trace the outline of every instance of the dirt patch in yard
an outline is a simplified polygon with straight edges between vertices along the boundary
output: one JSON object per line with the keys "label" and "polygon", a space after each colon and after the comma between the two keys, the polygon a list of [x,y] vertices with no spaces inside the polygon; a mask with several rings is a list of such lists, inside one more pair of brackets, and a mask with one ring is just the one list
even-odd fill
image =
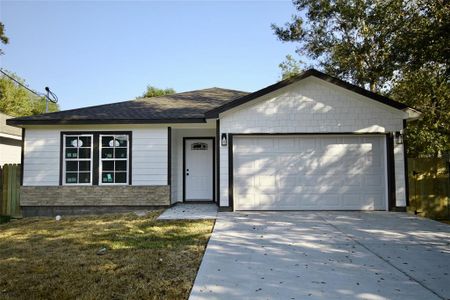
{"label": "dirt patch in yard", "polygon": [[[155,221],[161,211],[154,211],[143,217],[139,217],[133,214],[123,214],[81,217],[64,217],[59,221],[48,218],[31,218],[0,225],[0,299],[74,299],[186,299],[192,286],[213,226],[213,220],[197,220]],[[102,248],[106,248],[106,252],[98,251]]]}

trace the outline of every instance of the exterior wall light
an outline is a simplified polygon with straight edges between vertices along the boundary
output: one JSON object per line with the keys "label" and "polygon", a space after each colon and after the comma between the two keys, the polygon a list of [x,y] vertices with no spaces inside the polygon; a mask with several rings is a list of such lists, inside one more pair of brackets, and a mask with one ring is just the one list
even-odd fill
{"label": "exterior wall light", "polygon": [[222,133],[221,136],[221,146],[227,146],[227,135],[226,133]]}
{"label": "exterior wall light", "polygon": [[400,131],[396,132],[395,131],[394,135],[396,143],[397,144],[403,144],[403,130]]}

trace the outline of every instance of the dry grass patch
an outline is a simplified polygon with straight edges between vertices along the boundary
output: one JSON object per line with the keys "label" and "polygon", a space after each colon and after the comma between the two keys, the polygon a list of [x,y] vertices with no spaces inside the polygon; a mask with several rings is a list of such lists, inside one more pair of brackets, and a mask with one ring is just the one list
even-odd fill
{"label": "dry grass patch", "polygon": [[[123,214],[81,217],[66,217],[59,221],[48,218],[31,218],[0,225],[0,299],[166,299],[186,299],[191,288],[213,225],[213,220],[185,221],[155,221],[161,211],[154,211],[142,218],[132,214]],[[103,247],[107,248],[106,254],[97,256],[97,251]]]}

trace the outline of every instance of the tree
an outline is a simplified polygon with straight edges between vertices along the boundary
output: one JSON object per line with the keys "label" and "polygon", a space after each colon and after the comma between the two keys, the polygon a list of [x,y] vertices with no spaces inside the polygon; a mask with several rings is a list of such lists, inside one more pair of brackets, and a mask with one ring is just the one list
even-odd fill
{"label": "tree", "polygon": [[[411,125],[409,145],[408,149],[410,154],[430,154],[437,155],[441,152],[450,150],[448,143],[448,131],[433,125],[442,122],[442,116],[447,116],[449,112],[448,105],[443,105],[450,100],[444,90],[448,89],[450,70],[449,64],[450,52],[448,45],[450,38],[450,2],[445,0],[418,0],[414,1],[394,0],[383,1],[373,0],[294,0],[294,4],[299,13],[283,26],[272,25],[273,31],[282,42],[294,42],[298,44],[296,51],[301,57],[305,56],[313,60],[316,67],[332,75],[379,93],[385,94],[422,110],[424,119]],[[419,74],[426,81],[419,82],[414,74]],[[421,91],[426,86],[432,90]],[[428,79],[425,74],[434,77]]]}
{"label": "tree", "polygon": [[[27,116],[45,113],[45,97],[39,97],[33,94],[6,76],[2,75],[0,78],[0,112],[13,116]],[[49,105],[49,112],[59,111],[59,108],[57,104],[50,102]],[[23,84],[25,84],[25,81],[16,75],[12,74],[12,77]]]}
{"label": "tree", "polygon": [[403,99],[406,104],[414,107],[423,112],[423,117],[409,126],[407,132],[407,153],[412,156],[436,156],[450,150],[450,86],[448,82],[442,74],[446,70],[428,66],[416,71],[406,73],[393,87],[391,93],[391,97],[398,99]]}
{"label": "tree", "polygon": [[[4,24],[0,22],[0,42],[4,44],[7,44],[9,41],[8,37],[5,35],[4,28]],[[1,48],[0,49],[0,55],[4,54]]]}
{"label": "tree", "polygon": [[167,95],[176,93],[176,91],[174,89],[170,88],[162,89],[149,85],[148,84],[146,92],[141,96],[144,97],[148,98],[151,97],[155,97]]}
{"label": "tree", "polygon": [[297,61],[292,55],[286,55],[286,56],[285,60],[281,63],[279,65],[280,70],[281,68],[282,74],[282,80],[295,76],[301,73],[301,66],[302,62],[301,61]]}

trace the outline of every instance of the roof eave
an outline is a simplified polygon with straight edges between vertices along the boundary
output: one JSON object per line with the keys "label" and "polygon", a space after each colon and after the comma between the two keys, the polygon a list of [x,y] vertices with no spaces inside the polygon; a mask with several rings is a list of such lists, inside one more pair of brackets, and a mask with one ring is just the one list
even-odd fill
{"label": "roof eave", "polygon": [[417,120],[422,118],[423,117],[422,112],[419,111],[415,109],[409,107],[403,110],[407,115],[406,121],[408,122]]}
{"label": "roof eave", "polygon": [[18,127],[30,125],[80,125],[103,124],[159,124],[182,123],[206,123],[206,118],[178,118],[176,119],[103,119],[70,119],[66,120],[62,119],[56,120],[32,120],[10,119],[7,120],[7,124],[9,125]]}

